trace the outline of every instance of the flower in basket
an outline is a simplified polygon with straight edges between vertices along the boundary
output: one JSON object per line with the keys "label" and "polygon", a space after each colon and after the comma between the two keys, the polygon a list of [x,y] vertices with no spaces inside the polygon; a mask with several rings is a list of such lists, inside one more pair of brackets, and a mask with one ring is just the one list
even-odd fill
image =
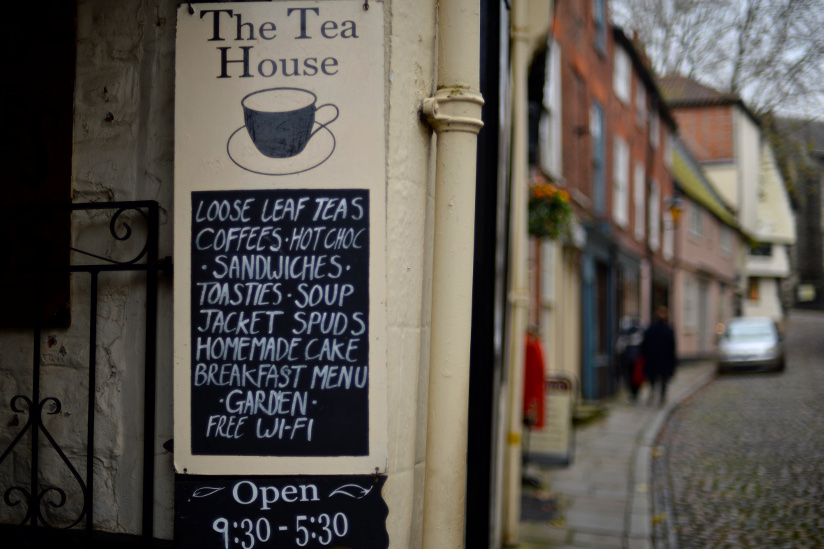
{"label": "flower in basket", "polygon": [[528,231],[530,235],[542,238],[556,239],[569,234],[573,220],[573,213],[568,192],[548,183],[534,185],[530,188],[528,204]]}

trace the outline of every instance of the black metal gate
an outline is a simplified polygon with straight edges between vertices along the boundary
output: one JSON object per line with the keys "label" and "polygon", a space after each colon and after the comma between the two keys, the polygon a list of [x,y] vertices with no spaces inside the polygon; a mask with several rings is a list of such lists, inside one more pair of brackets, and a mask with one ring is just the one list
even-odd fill
{"label": "black metal gate", "polygon": [[[97,547],[160,546],[153,538],[154,468],[158,273],[170,263],[158,259],[158,204],[152,200],[131,202],[87,203],[57,206],[35,212],[5,212],[2,226],[7,227],[10,218],[16,223],[31,223],[50,215],[86,216],[99,222],[108,220],[111,247],[128,246],[129,256],[112,258],[109,254],[69,247],[75,260],[60,264],[38,262],[18,267],[18,279],[28,284],[32,297],[32,344],[30,392],[15,395],[8,404],[11,409],[0,413],[13,417],[9,424],[19,430],[7,448],[0,448],[0,471],[13,460],[26,474],[0,476],[0,511],[6,505],[6,515],[14,517],[16,524],[0,524],[1,547],[51,547],[57,544],[78,547]],[[95,420],[98,349],[99,281],[112,272],[145,272],[145,337],[142,364],[128,364],[129,368],[143,368],[142,499],[141,533],[136,535],[107,534],[95,527],[94,451],[107,441],[95,441]],[[65,277],[88,277],[88,295],[72,296],[71,315],[88,320],[88,378],[87,411],[75,414],[65,411],[59,397],[41,392],[41,355],[46,335],[41,304],[44,280],[61,274]],[[85,457],[76,455],[70,458],[64,450],[67,440],[57,440],[47,426],[55,421],[85,423]],[[83,424],[61,427],[61,433],[83,433]],[[61,508],[70,515],[57,524],[49,517]],[[50,468],[43,467],[44,452],[49,452]],[[66,506],[72,497],[83,499]],[[16,382],[28,387],[29,379]]]}

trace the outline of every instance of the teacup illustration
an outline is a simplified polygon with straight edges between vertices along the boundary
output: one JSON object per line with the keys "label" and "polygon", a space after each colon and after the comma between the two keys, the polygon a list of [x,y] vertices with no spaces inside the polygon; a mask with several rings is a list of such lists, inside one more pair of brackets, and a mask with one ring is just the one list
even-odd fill
{"label": "teacup illustration", "polygon": [[[289,158],[300,154],[314,135],[339,117],[339,110],[336,105],[329,103],[316,107],[317,96],[310,91],[298,88],[271,88],[254,92],[244,97],[241,103],[244,113],[245,126],[253,143],[260,153],[270,158]],[[334,116],[329,121],[315,123],[316,112],[328,107],[335,110]]]}

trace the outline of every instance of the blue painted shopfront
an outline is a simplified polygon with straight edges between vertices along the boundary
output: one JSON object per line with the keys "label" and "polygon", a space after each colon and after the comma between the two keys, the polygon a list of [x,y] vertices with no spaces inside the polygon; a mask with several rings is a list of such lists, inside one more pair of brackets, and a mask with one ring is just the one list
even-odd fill
{"label": "blue painted shopfront", "polygon": [[615,331],[617,324],[617,273],[613,250],[614,245],[599,230],[589,230],[586,250],[582,256],[582,390],[582,397],[587,400],[594,400],[604,398],[614,393],[616,385],[612,366],[614,349]]}

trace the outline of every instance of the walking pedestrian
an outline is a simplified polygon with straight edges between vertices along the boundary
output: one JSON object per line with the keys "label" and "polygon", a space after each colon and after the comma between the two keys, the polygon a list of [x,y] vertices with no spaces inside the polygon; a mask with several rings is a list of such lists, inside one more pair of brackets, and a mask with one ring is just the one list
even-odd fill
{"label": "walking pedestrian", "polygon": [[668,321],[668,309],[664,306],[659,306],[656,311],[655,320],[648,328],[644,334],[641,350],[644,360],[644,373],[650,384],[649,404],[653,404],[655,398],[656,390],[659,394],[659,405],[665,404],[667,386],[675,371],[676,365],[676,345],[674,332]]}
{"label": "walking pedestrian", "polygon": [[641,352],[641,345],[644,333],[639,317],[628,316],[621,319],[619,335],[616,344],[616,351],[618,358],[618,367],[619,375],[626,384],[632,402],[636,401],[643,379],[643,371],[637,371],[638,362]]}

